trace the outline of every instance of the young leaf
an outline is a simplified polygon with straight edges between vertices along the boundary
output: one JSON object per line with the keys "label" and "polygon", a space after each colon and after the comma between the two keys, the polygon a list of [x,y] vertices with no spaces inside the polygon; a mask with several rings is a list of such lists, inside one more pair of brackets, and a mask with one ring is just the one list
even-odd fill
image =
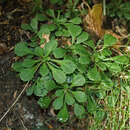
{"label": "young leaf", "polygon": [[49,66],[52,72],[54,78],[57,83],[61,84],[65,82],[66,80],[66,76],[65,74],[62,70],[58,69],[53,68],[55,67]]}
{"label": "young leaf", "polygon": [[24,69],[22,65],[22,62],[16,62],[12,64],[12,68],[17,72],[20,72]]}
{"label": "young leaf", "polygon": [[104,37],[104,48],[110,46],[114,45],[115,43],[116,45],[117,39],[116,38],[109,34],[105,34]]}
{"label": "young leaf", "polygon": [[30,25],[34,31],[35,32],[37,32],[38,28],[38,21],[37,17],[36,17],[32,19]]}
{"label": "young leaf", "polygon": [[96,66],[93,68],[88,70],[88,74],[87,75],[90,80],[95,81],[100,81],[101,79],[100,73],[98,71],[96,67]]}
{"label": "young leaf", "polygon": [[34,51],[35,55],[40,56],[42,57],[43,55],[43,48],[39,47],[36,47]]}
{"label": "young leaf", "polygon": [[85,108],[83,106],[76,103],[74,105],[74,111],[75,115],[79,118],[82,118],[85,113]]}
{"label": "young leaf", "polygon": [[22,66],[25,67],[31,67],[37,63],[38,61],[39,60],[28,59],[24,59],[23,63],[22,61]]}
{"label": "young leaf", "polygon": [[41,97],[38,101],[37,103],[39,104],[41,108],[46,109],[47,109],[51,102],[51,98],[47,96],[45,97]]}
{"label": "young leaf", "polygon": [[85,92],[79,91],[74,91],[76,92],[72,92],[72,93],[77,101],[81,103],[86,102],[86,96]]}
{"label": "young leaf", "polygon": [[62,122],[62,123],[67,121],[69,117],[69,115],[66,104],[64,104],[63,108],[60,110],[57,116],[60,122]]}
{"label": "young leaf", "polygon": [[61,96],[55,99],[53,103],[53,106],[55,110],[56,110],[60,109],[63,105],[63,97],[65,97],[61,95]]}
{"label": "young leaf", "polygon": [[69,23],[71,24],[66,24],[67,27],[73,39],[77,37],[81,32],[82,30],[80,26],[76,25]]}
{"label": "young leaf", "polygon": [[82,32],[77,38],[77,42],[78,44],[83,42],[87,40],[88,38],[88,33],[86,32]]}
{"label": "young leaf", "polygon": [[65,102],[69,105],[73,105],[75,101],[75,100],[71,94],[67,92],[65,95]]}
{"label": "young leaf", "polygon": [[106,65],[110,71],[115,72],[116,73],[121,72],[121,66],[120,68],[119,64],[115,63],[107,62]]}
{"label": "young leaf", "polygon": [[75,75],[74,76],[74,77],[72,81],[72,86],[71,84],[72,88],[74,86],[83,86],[85,83],[85,79],[83,75],[79,74]]}
{"label": "young leaf", "polygon": [[31,96],[33,93],[34,89],[34,85],[31,86],[26,89],[26,92],[27,96]]}
{"label": "young leaf", "polygon": [[33,76],[34,76],[35,70],[37,68],[34,67],[32,68],[25,69],[21,71],[20,76],[21,80],[26,81],[28,81],[32,80]]}
{"label": "young leaf", "polygon": [[66,50],[62,48],[57,48],[53,51],[53,55],[56,57],[54,58],[63,58],[66,52]]}
{"label": "young leaf", "polygon": [[36,86],[34,88],[34,94],[37,96],[42,97],[46,96],[48,92],[44,87],[43,83],[42,82],[38,80]]}
{"label": "young leaf", "polygon": [[68,21],[74,24],[80,24],[82,22],[80,17],[76,17]]}
{"label": "young leaf", "polygon": [[88,46],[92,48],[94,51],[95,49],[95,45],[93,40],[88,40],[90,41],[84,41],[83,43]]}
{"label": "young leaf", "polygon": [[54,18],[55,17],[54,10],[53,9],[49,9],[46,11],[47,15],[48,15]]}
{"label": "young leaf", "polygon": [[27,47],[27,43],[25,42],[21,42],[15,45],[15,49],[14,50],[16,55],[19,56],[24,56],[28,54],[31,54],[33,52]]}
{"label": "young leaf", "polygon": [[47,57],[55,48],[56,50],[57,45],[57,41],[56,40],[53,40],[49,41],[46,45],[45,43],[44,52]]}
{"label": "young leaf", "polygon": [[48,75],[49,71],[49,70],[46,64],[45,63],[41,65],[39,72],[42,76],[44,76]]}
{"label": "young leaf", "polygon": [[91,61],[89,56],[80,56],[79,61],[79,63],[84,64],[89,64]]}
{"label": "young leaf", "polygon": [[74,72],[77,66],[76,65],[73,61],[69,60],[58,60],[60,61],[56,60],[58,61],[57,64],[58,62],[61,66],[61,68],[66,74],[70,74]]}

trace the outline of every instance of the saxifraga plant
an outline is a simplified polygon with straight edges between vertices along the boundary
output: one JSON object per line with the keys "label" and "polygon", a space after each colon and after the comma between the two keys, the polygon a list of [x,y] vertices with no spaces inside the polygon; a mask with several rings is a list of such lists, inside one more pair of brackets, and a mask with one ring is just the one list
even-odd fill
{"label": "saxifraga plant", "polygon": [[[73,18],[66,18],[62,15],[58,15],[56,18],[54,10],[48,10],[52,17],[50,19],[52,19],[50,24],[39,24],[40,27],[38,29],[38,23],[43,21],[44,22],[48,21],[47,17],[39,13],[33,18],[29,24],[22,25],[22,28],[26,30],[32,31],[33,35],[29,42],[19,42],[15,47],[15,54],[21,58],[19,62],[14,63],[12,66],[14,70],[18,72],[21,80],[25,82],[31,81],[32,85],[27,90],[27,95],[29,96],[33,94],[39,98],[38,103],[43,109],[47,109],[51,103],[54,110],[58,111],[57,117],[60,122],[66,122],[69,118],[69,109],[70,107],[74,109],[74,113],[77,118],[85,118],[86,113],[88,112],[93,115],[98,119],[102,120],[105,115],[102,105],[97,103],[94,98],[96,96],[100,98],[105,96],[105,92],[109,91],[118,85],[119,75],[123,74],[128,75],[127,66],[129,63],[129,57],[125,54],[121,56],[112,53],[111,46],[115,44],[117,40],[112,35],[108,34],[104,34],[104,40],[99,44],[95,45],[93,41],[90,38],[87,32],[83,31],[80,25],[81,23],[81,18],[77,16]],[[43,38],[43,35],[49,35],[49,40],[46,44],[46,39]],[[63,45],[63,38],[67,39]],[[66,44],[68,40],[70,44]]]}

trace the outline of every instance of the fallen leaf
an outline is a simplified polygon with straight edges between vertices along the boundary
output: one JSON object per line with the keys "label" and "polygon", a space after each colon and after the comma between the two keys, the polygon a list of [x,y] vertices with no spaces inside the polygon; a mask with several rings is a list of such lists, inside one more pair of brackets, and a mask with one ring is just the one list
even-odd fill
{"label": "fallen leaf", "polygon": [[42,48],[44,48],[45,44],[49,42],[50,41],[49,36],[51,35],[47,34],[43,34],[42,37],[43,39],[44,37],[45,41],[44,43],[39,46]]}
{"label": "fallen leaf", "polygon": [[5,45],[7,44],[1,43],[0,44],[0,55],[1,55],[7,52],[8,50],[7,46]]}

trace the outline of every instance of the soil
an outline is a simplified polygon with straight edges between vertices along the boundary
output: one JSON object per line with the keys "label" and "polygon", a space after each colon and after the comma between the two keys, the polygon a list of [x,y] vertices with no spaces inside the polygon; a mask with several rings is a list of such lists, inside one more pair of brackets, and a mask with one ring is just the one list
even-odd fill
{"label": "soil", "polygon": [[[16,43],[20,41],[24,41],[28,39],[30,34],[29,33],[22,30],[21,29],[21,24],[24,23],[28,23],[30,19],[31,19],[33,15],[32,11],[33,5],[31,0],[6,0],[4,3],[0,2],[0,118],[1,118],[14,102],[19,95],[22,90],[23,90],[25,83],[22,82],[19,78],[18,74],[13,71],[11,67],[12,64],[15,60],[17,58],[14,53],[14,47]],[[36,97],[27,97],[25,92],[24,92],[18,101],[0,123],[0,130],[47,130],[51,129],[54,130],[58,129],[59,130],[63,129],[67,130],[80,129],[84,130],[86,126],[85,125],[85,121],[82,122],[82,120],[78,121],[74,118],[69,124],[60,124],[56,119],[52,111],[54,110],[43,110],[38,106]],[[75,124],[76,121],[76,126],[72,124]]]}

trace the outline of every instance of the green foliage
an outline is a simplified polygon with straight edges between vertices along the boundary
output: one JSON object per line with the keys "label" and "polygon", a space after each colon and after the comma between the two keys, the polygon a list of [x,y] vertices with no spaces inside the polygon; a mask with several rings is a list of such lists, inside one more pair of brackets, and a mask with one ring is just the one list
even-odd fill
{"label": "green foliage", "polygon": [[[22,25],[22,29],[27,30],[33,33],[33,37],[31,38],[29,43],[23,42],[18,43],[15,47],[15,54],[20,57],[24,57],[20,61],[13,64],[12,66],[14,70],[18,72],[22,81],[31,81],[32,85],[26,91],[28,96],[34,95],[39,97],[38,103],[42,109],[46,109],[52,107],[58,112],[57,115],[58,120],[63,123],[69,120],[69,109],[71,106],[74,110],[74,113],[77,118],[84,118],[86,115],[88,113],[95,117],[96,122],[101,121],[104,119],[106,113],[101,110],[105,107],[97,102],[106,98],[106,101],[110,104],[109,107],[113,107],[117,102],[116,93],[114,97],[105,95],[109,92],[115,87],[122,75],[129,75],[128,66],[130,60],[127,54],[120,56],[112,53],[111,46],[116,44],[116,38],[108,34],[104,35],[104,38],[100,45],[100,47],[91,40],[88,33],[84,31],[80,25],[81,23],[81,18],[77,16],[72,17],[71,15],[67,17],[61,13],[62,11],[57,11],[57,12],[52,9],[49,9],[44,12],[48,15],[46,16],[42,15],[42,13],[37,13],[35,17],[31,20],[30,24]],[[46,42],[46,40],[42,35],[49,35],[49,41]],[[64,39],[70,40],[70,45],[64,43]],[[54,0],[56,1],[51,1],[52,4],[58,4],[59,0]],[[49,20],[52,22],[50,24],[44,23]],[[40,46],[44,44],[44,48]],[[44,22],[41,24],[38,22]],[[97,97],[97,99],[94,98]]]}

